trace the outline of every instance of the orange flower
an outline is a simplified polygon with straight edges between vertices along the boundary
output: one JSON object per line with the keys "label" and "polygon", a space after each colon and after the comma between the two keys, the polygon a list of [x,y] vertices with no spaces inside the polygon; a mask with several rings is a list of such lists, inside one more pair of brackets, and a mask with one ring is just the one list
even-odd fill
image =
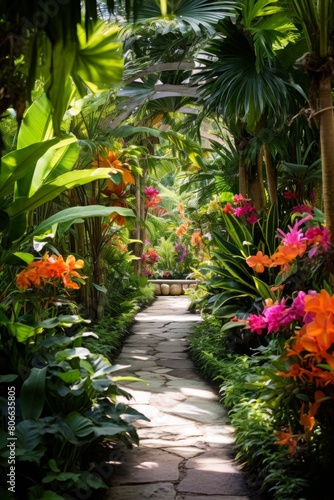
{"label": "orange flower", "polygon": [[63,259],[63,257],[61,256],[52,255],[49,257],[47,253],[46,253],[43,258],[47,272],[47,278],[58,278],[62,276],[62,274],[68,271],[68,266]]}
{"label": "orange flower", "polygon": [[66,260],[66,264],[69,268],[72,273],[73,269],[82,269],[84,266],[84,261],[81,259],[76,260],[74,256],[73,255],[69,255]]}
{"label": "orange flower", "polygon": [[177,208],[180,215],[183,216],[184,216],[184,208],[182,204],[179,204]]}
{"label": "orange flower", "polygon": [[295,245],[279,245],[277,250],[271,257],[272,261],[271,268],[279,265],[286,269],[290,266],[287,265],[294,260],[297,256],[301,256],[305,252],[306,246],[305,244],[302,249]]}
{"label": "orange flower", "polygon": [[[123,185],[131,184],[135,184],[135,180],[129,169],[119,160],[117,158],[117,152],[113,151],[109,151],[106,149],[107,156],[99,155],[97,159],[91,163],[94,167],[99,168],[99,167],[112,169],[116,173],[122,173],[122,181]],[[117,186],[113,182],[109,180],[108,182],[108,186],[112,191],[114,186]]]}
{"label": "orange flower", "polygon": [[72,277],[87,278],[79,274],[75,269],[80,269],[84,266],[84,262],[81,260],[76,260],[74,256],[70,255],[65,262],[62,256],[53,255],[49,256],[47,252],[41,260],[35,261],[31,263],[17,275],[16,281],[17,285],[20,289],[25,290],[31,286],[39,287],[51,282],[50,280],[55,279],[53,280],[61,279],[66,288],[80,288],[76,283],[72,281]]}
{"label": "orange flower", "polygon": [[176,231],[176,235],[179,236],[180,236],[186,233],[188,230],[190,223],[191,222],[185,222],[185,223],[178,227]]}
{"label": "orange flower", "polygon": [[304,432],[306,433],[311,432],[315,424],[315,420],[314,416],[309,413],[311,412],[305,413],[304,412],[304,404],[303,402],[300,412],[300,421],[299,419],[300,424],[304,427]]}
{"label": "orange flower", "polygon": [[[109,220],[119,226],[123,226],[126,224],[126,220],[125,216],[122,215],[115,212],[109,215]],[[112,201],[112,206],[117,207],[121,207],[125,208],[129,205],[128,204],[126,200],[121,198],[116,199]]]}
{"label": "orange flower", "polygon": [[300,411],[300,424],[304,426],[305,433],[311,432],[314,426],[316,421],[314,417],[316,414],[322,401],[321,401],[325,396],[324,391],[316,390],[314,396],[314,403],[309,403],[308,408],[308,412],[304,413],[305,402],[303,403]]}
{"label": "orange flower", "polygon": [[283,372],[278,372],[277,375],[287,378],[294,378],[296,381],[296,378],[300,376],[302,372],[301,368],[297,363],[293,363],[295,364],[290,365],[289,369],[289,373]]}
{"label": "orange flower", "polygon": [[202,231],[198,230],[193,232],[191,239],[191,245],[193,246],[197,246],[195,245],[201,246],[202,244],[201,232]]}
{"label": "orange flower", "polygon": [[153,208],[157,206],[162,200],[159,196],[155,196],[150,199],[145,200],[145,207],[148,208]]}
{"label": "orange flower", "polygon": [[321,313],[334,313],[334,296],[330,296],[326,290],[322,289],[316,296],[306,295],[305,300],[305,306],[304,308],[306,312]]}
{"label": "orange flower", "polygon": [[270,266],[272,262],[270,258],[266,255],[265,255],[260,251],[259,250],[255,256],[251,256],[246,259],[246,261],[249,267],[253,268],[255,272],[259,273],[263,273],[265,269],[265,267],[269,267]]}
{"label": "orange flower", "polygon": [[291,428],[290,426],[287,432],[282,431],[278,431],[275,433],[278,439],[275,443],[281,445],[285,445],[289,446],[290,456],[293,456],[295,452],[295,449],[297,445],[299,438],[298,436],[294,435],[293,434]]}

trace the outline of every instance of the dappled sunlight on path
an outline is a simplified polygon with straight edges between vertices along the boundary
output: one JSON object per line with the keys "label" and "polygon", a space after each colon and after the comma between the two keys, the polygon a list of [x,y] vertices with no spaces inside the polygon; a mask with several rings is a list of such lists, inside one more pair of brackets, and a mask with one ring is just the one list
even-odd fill
{"label": "dappled sunlight on path", "polygon": [[203,500],[209,498],[219,500],[254,500],[259,498],[248,487],[243,474],[234,460],[234,436],[225,407],[219,403],[217,393],[197,375],[193,363],[188,356],[188,337],[193,327],[201,321],[201,316],[188,312],[189,300],[186,296],[166,296],[157,298],[153,305],[138,314],[130,336],[125,343],[116,364],[132,366],[123,370],[123,374],[139,377],[143,382],[128,383],[125,388],[133,397],[131,406],[145,415],[150,421],[141,420],[135,423],[140,440],[140,447],[130,450],[120,447],[111,452],[108,465],[112,468],[111,487],[105,497],[106,500],[119,498],[123,500]]}

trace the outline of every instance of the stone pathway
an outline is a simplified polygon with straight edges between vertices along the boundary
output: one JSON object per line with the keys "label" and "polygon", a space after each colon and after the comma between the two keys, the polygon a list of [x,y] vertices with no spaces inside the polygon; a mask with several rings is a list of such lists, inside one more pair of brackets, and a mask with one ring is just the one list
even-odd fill
{"label": "stone pathway", "polygon": [[249,488],[242,473],[233,459],[233,429],[230,425],[226,409],[219,403],[217,393],[200,378],[187,354],[187,337],[195,324],[201,320],[199,315],[188,312],[189,300],[187,296],[167,296],[158,298],[151,306],[136,316],[133,332],[126,341],[122,351],[116,362],[122,365],[132,365],[118,373],[134,375],[146,381],[148,385],[138,382],[126,385],[125,389],[133,395],[132,406],[149,418],[150,422],[139,420],[135,424],[140,440],[140,446],[130,450],[123,448],[116,449],[111,453],[109,464],[112,468],[111,485],[105,500],[146,500],[150,499],[161,500],[254,500],[259,498]]}

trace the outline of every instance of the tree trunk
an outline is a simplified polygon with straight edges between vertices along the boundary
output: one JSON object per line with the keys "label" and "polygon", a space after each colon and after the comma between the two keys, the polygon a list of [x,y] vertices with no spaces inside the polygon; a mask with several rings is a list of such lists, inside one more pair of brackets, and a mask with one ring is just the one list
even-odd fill
{"label": "tree trunk", "polygon": [[332,240],[334,243],[334,121],[332,95],[331,75],[320,80],[319,85],[319,112],[320,134],[320,141],[322,165],[322,174],[323,190],[324,208],[326,227],[332,236]]}
{"label": "tree trunk", "polygon": [[143,201],[141,176],[137,174],[136,178],[135,191],[135,208],[136,218],[135,227],[132,238],[136,240],[133,246],[133,253],[136,258],[133,262],[135,274],[139,277],[141,274],[141,262],[140,258],[142,253],[143,245],[141,238],[141,223],[142,225],[141,219],[142,207]]}
{"label": "tree trunk", "polygon": [[269,199],[271,204],[275,203],[277,200],[277,185],[275,172],[273,164],[272,157],[267,144],[263,144],[263,150],[265,162],[267,182],[268,183],[268,187]]}
{"label": "tree trunk", "polygon": [[242,157],[241,155],[239,158],[239,194],[241,194],[245,197],[247,198],[248,196],[248,185],[247,180],[246,163]]}
{"label": "tree trunk", "polygon": [[234,141],[238,155],[239,159],[239,168],[238,172],[239,180],[239,194],[242,194],[246,199],[249,195],[248,190],[249,189],[248,185],[247,164],[245,160],[244,152],[247,146],[249,139],[247,135],[242,135],[237,137],[234,137]]}
{"label": "tree trunk", "polygon": [[263,175],[263,160],[262,147],[257,156],[257,165],[250,169],[251,174],[249,180],[249,195],[256,207],[259,212],[262,211],[265,206],[266,202],[264,186]]}

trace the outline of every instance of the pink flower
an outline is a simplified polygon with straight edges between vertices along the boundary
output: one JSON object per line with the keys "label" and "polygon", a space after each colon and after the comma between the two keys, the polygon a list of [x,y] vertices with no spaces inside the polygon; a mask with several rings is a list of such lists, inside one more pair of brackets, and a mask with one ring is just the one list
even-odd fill
{"label": "pink flower", "polygon": [[286,325],[286,311],[285,313],[286,306],[284,300],[280,303],[264,307],[263,315],[267,322],[268,326],[268,333],[272,332],[277,333],[282,327]]}
{"label": "pink flower", "polygon": [[305,314],[304,308],[305,304],[304,300],[306,295],[307,294],[303,291],[299,291],[292,304],[290,308],[289,314],[292,320],[302,320]]}
{"label": "pink flower", "polygon": [[254,211],[255,209],[256,208],[247,202],[242,206],[236,208],[234,214],[235,216],[240,217],[241,215],[245,215],[250,213]]}
{"label": "pink flower", "polygon": [[260,315],[250,314],[248,317],[248,328],[250,328],[251,332],[260,335],[262,334],[264,329],[266,329],[267,325],[266,321],[264,317]]}
{"label": "pink flower", "polygon": [[302,230],[298,228],[308,220],[312,219],[312,215],[308,215],[299,221],[296,222],[293,227],[288,226],[290,232],[284,233],[279,227],[277,230],[278,233],[277,237],[282,238],[282,243],[285,245],[293,245],[300,246],[300,244],[304,244],[307,240],[302,231]]}
{"label": "pink flower", "polygon": [[150,186],[145,186],[145,194],[148,198],[152,198],[158,195],[159,194],[159,190]]}
{"label": "pink flower", "polygon": [[311,214],[313,213],[313,209],[311,206],[303,204],[301,204],[293,207],[291,213],[307,213]]}
{"label": "pink flower", "polygon": [[247,199],[243,197],[244,196],[240,194],[236,194],[235,196],[234,194],[233,200],[234,204],[249,202],[250,200],[251,199]]}
{"label": "pink flower", "polygon": [[250,224],[255,224],[257,222],[258,218],[256,214],[253,214],[248,217],[247,218],[247,222]]}
{"label": "pink flower", "polygon": [[291,190],[287,190],[289,191],[285,191],[283,195],[283,198],[288,199],[297,199],[297,197],[296,193]]}
{"label": "pink flower", "polygon": [[226,203],[226,204],[223,210],[224,213],[232,213],[233,215],[234,209],[230,203]]}
{"label": "pink flower", "polygon": [[309,258],[311,258],[318,253],[320,247],[323,252],[327,252],[330,246],[330,237],[328,232],[326,228],[322,228],[318,226],[314,228],[310,228],[306,231],[305,236],[308,240],[308,244],[313,246],[308,253]]}

